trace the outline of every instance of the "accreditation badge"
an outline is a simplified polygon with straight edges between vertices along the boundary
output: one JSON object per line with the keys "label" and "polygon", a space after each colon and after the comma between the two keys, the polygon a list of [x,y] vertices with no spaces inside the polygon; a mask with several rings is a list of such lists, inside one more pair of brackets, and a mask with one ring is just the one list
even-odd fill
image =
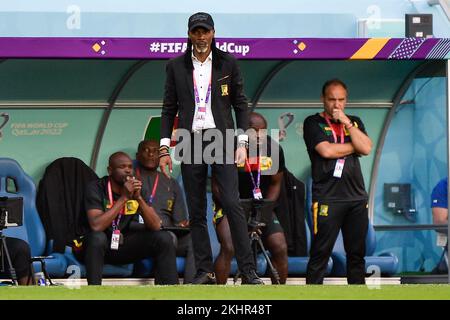
{"label": "accreditation badge", "polygon": [[440,247],[445,247],[447,243],[447,236],[443,233],[438,232],[437,235],[436,241],[436,245]]}
{"label": "accreditation badge", "polygon": [[110,245],[111,250],[118,250],[119,248],[121,234],[120,230],[114,230],[112,234],[111,241],[111,247]]}
{"label": "accreditation badge", "polygon": [[345,163],[345,159],[337,159],[334,171],[333,173],[333,177],[340,178],[342,177],[342,175]]}
{"label": "accreditation badge", "polygon": [[253,193],[254,199],[258,200],[263,199],[262,193],[260,188],[255,188],[254,190],[253,188]]}

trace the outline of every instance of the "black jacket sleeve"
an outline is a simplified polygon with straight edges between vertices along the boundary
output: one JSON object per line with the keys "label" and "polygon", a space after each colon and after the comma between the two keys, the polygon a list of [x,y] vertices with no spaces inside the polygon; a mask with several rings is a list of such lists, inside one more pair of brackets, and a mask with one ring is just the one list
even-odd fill
{"label": "black jacket sleeve", "polygon": [[161,114],[161,131],[160,129],[161,138],[171,138],[172,131],[175,117],[178,111],[178,99],[176,90],[175,81],[173,61],[172,60],[167,63],[166,69],[166,80],[165,85],[163,102],[163,106]]}

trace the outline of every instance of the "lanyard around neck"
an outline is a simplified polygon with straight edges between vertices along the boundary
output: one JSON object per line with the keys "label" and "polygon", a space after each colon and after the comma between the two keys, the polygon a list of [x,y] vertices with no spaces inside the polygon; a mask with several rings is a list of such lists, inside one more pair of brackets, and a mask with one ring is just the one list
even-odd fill
{"label": "lanyard around neck", "polygon": [[253,176],[249,161],[248,160],[248,159],[245,160],[246,166],[249,171],[250,176],[254,189],[259,189],[260,185],[261,170],[261,166],[260,157],[258,157],[257,164],[257,178],[256,183]]}
{"label": "lanyard around neck", "polygon": [[[150,205],[153,203],[156,192],[157,187],[159,182],[159,175],[157,171],[155,181],[153,185],[152,191],[150,196],[148,200],[148,204]],[[142,180],[141,177],[141,175],[139,167],[138,166],[135,170],[138,177],[138,179]],[[150,187],[151,184],[150,175],[148,175],[147,178]]]}
{"label": "lanyard around neck", "polygon": [[202,112],[205,113],[206,111],[206,106],[208,103],[210,98],[211,92],[211,87],[212,71],[211,73],[208,87],[207,92],[205,97],[205,101],[203,106],[202,108],[201,103],[197,85],[195,75],[195,68],[193,71],[193,80],[194,92],[196,108],[197,108],[198,112]]}
{"label": "lanyard around neck", "polygon": [[[159,175],[157,171],[155,181],[153,185],[152,192],[148,200],[149,205],[151,205],[153,202],[155,195],[159,180]],[[149,183],[150,185],[150,176],[148,176]]]}
{"label": "lanyard around neck", "polygon": [[[109,202],[111,206],[111,208],[113,207],[114,203],[112,190],[111,181],[112,180],[108,179],[107,189],[108,193]],[[114,231],[118,229],[122,215],[124,212],[124,208],[122,208],[122,209],[118,216],[115,220],[112,221],[112,227]]]}
{"label": "lanyard around neck", "polygon": [[[337,133],[335,132],[334,128],[331,123],[330,118],[328,114],[324,112],[324,117],[332,133],[334,139],[334,143],[337,143]],[[344,142],[344,131],[343,126],[340,122],[339,124],[340,132],[340,143],[343,144]]]}

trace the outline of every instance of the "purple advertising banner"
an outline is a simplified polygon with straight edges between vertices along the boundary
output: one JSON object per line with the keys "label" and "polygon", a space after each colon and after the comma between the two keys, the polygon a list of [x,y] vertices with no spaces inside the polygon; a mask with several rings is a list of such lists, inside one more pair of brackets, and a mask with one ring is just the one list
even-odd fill
{"label": "purple advertising banner", "polygon": [[[285,59],[292,60],[337,59],[342,60],[355,59],[447,59],[450,51],[450,39],[398,38],[373,39],[359,38],[355,39],[337,38],[216,38],[217,45],[221,50],[229,52],[239,59]],[[32,38],[5,38],[0,38],[0,58],[77,58],[110,59],[169,59],[181,54],[186,50],[187,38]]]}

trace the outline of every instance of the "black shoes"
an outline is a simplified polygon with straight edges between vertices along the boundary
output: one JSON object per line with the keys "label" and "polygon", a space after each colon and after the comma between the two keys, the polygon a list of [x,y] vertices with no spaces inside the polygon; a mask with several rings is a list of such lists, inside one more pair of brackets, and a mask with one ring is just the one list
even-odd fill
{"label": "black shoes", "polygon": [[213,285],[217,283],[216,281],[215,274],[211,272],[212,273],[201,272],[196,275],[192,282],[192,284],[197,285],[203,284],[208,285]]}
{"label": "black shoes", "polygon": [[[215,275],[212,271],[211,273],[201,272],[196,275],[192,282],[193,285],[213,285],[217,284],[216,277],[215,279]],[[242,278],[241,284],[246,285],[264,285],[264,283],[257,275],[255,271],[250,271],[241,275],[241,280]]]}
{"label": "black shoes", "polygon": [[241,284],[246,285],[264,285],[264,284],[263,280],[258,277],[255,271],[251,271],[242,274],[241,279],[242,279]]}

